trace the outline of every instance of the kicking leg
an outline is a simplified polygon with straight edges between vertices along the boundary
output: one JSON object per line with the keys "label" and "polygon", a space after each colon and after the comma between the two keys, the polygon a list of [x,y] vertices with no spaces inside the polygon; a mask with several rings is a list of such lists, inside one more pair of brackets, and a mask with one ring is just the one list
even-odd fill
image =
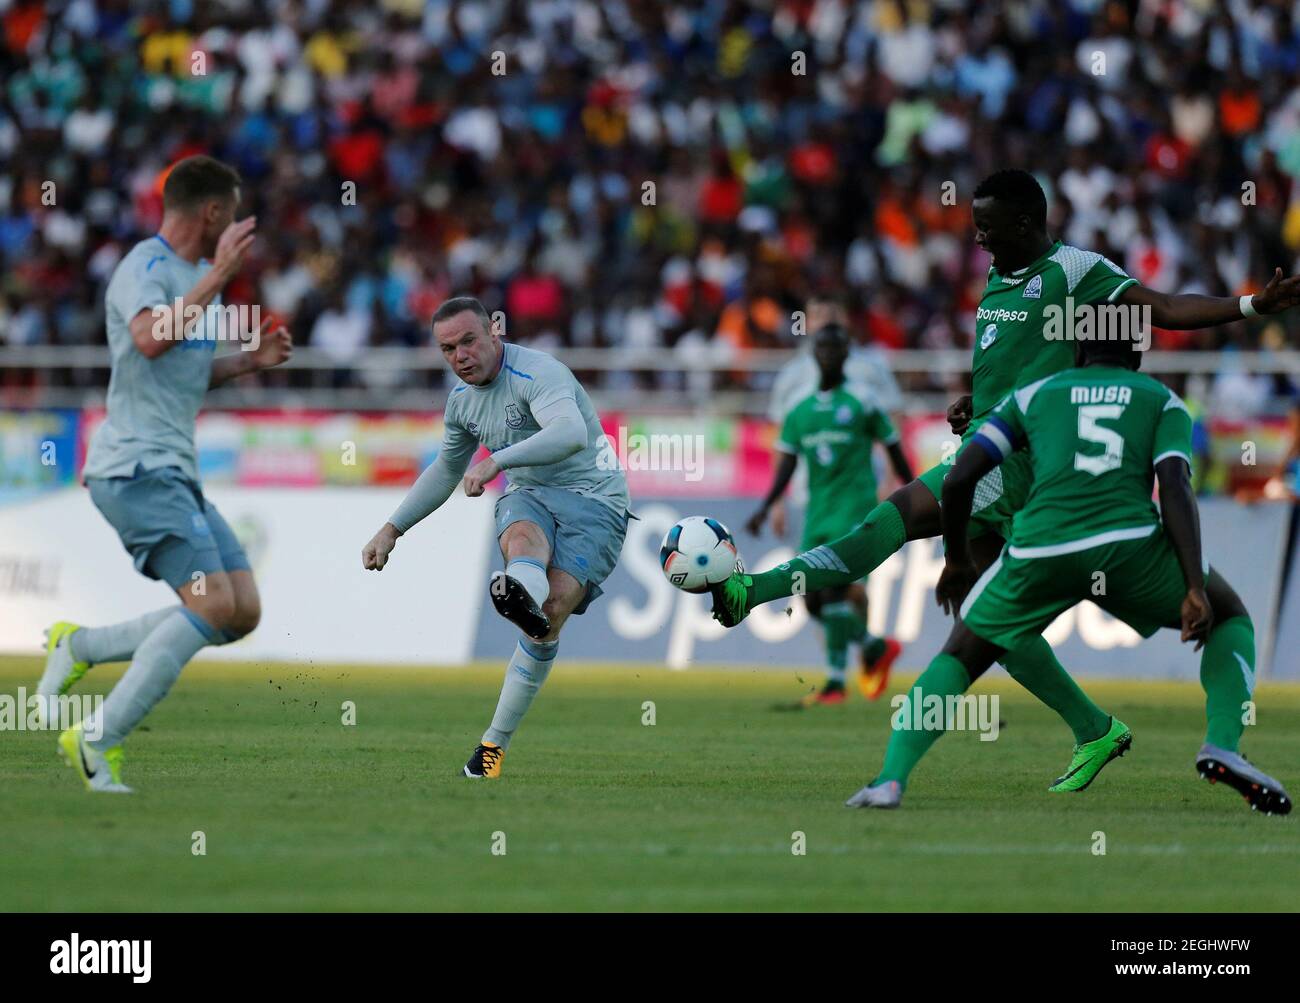
{"label": "kicking leg", "polygon": [[861,524],[845,536],[800,555],[769,571],[754,575],[734,575],[714,590],[714,616],[727,627],[735,626],[757,605],[802,591],[805,595],[825,588],[847,586],[867,575],[910,540],[936,536],[941,529],[939,504],[932,490],[918,479],[901,488],[873,510]]}
{"label": "kicking leg", "polygon": [[536,640],[544,638],[552,629],[544,611],[550,589],[547,576],[551,547],[545,532],[534,522],[521,520],[512,523],[500,532],[499,543],[506,565],[505,571],[492,574],[489,591],[498,613],[515,624],[528,636]]}

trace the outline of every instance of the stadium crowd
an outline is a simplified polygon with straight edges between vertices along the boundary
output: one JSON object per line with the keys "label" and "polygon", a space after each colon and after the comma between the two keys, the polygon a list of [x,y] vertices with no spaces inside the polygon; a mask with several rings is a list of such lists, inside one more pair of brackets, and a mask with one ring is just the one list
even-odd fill
{"label": "stadium crowd", "polygon": [[[451,292],[472,294],[507,314],[510,338],[544,347],[626,345],[729,358],[747,348],[791,346],[791,313],[816,291],[847,296],[856,337],[884,349],[969,347],[988,260],[972,243],[968,195],[982,176],[1007,165],[1031,168],[1048,189],[1052,230],[1068,242],[1105,253],[1141,281],[1163,290],[1242,294],[1277,266],[1295,270],[1300,238],[1300,36],[1294,4],[1245,0],[1011,0],[1005,3],[818,0],[628,2],[624,0],[225,0],[0,0],[0,343],[89,345],[103,342],[103,285],[120,255],[157,226],[164,169],[189,153],[208,152],[238,166],[260,238],[251,266],[227,292],[227,301],[256,302],[287,320],[298,339],[333,355],[340,384],[358,379],[351,366],[370,346],[427,344],[429,314]],[[1262,321],[1202,332],[1158,332],[1157,347],[1198,349],[1296,345],[1296,329]],[[1270,380],[1228,383],[1253,411],[1276,395]],[[740,369],[720,379],[754,380]]]}

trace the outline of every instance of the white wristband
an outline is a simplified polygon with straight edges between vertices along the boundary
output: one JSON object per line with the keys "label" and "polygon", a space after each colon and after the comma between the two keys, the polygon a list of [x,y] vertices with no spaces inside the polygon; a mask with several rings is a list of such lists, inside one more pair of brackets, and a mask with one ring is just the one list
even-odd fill
{"label": "white wristband", "polygon": [[1248,294],[1240,297],[1239,302],[1239,307],[1242,314],[1243,318],[1253,317],[1259,315],[1253,305],[1253,294]]}

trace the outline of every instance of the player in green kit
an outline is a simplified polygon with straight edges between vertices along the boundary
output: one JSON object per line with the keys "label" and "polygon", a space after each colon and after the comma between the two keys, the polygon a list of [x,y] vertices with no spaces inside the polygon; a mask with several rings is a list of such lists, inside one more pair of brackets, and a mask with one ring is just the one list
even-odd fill
{"label": "player in green kit", "polygon": [[[972,371],[972,396],[959,399],[947,412],[952,432],[963,437],[958,458],[994,406],[1012,390],[1074,365],[1072,342],[1045,337],[1050,307],[1065,313],[1081,306],[1096,309],[1117,305],[1146,308],[1150,324],[1174,331],[1232,323],[1248,315],[1277,313],[1300,302],[1300,277],[1282,278],[1279,268],[1262,292],[1241,298],[1159,293],[1143,287],[1103,256],[1054,241],[1047,232],[1046,195],[1030,173],[1008,169],[989,176],[975,190],[971,208],[977,244],[992,256],[987,286],[978,308]],[[865,576],[910,540],[932,538],[942,531],[940,492],[951,463],[934,467],[878,505],[856,529],[820,548],[839,559],[833,563],[803,555],[763,574],[735,574],[713,590],[715,619],[729,627],[739,623],[754,606],[791,594],[797,583],[809,591],[846,584]],[[1001,657],[1009,674],[1062,716],[1073,732],[1076,744],[1084,745],[1104,735],[1110,721],[1073,682],[1041,636],[1029,636]],[[988,567],[1002,549],[1011,516],[1025,503],[1031,482],[1027,460],[1016,457],[987,475],[976,489],[971,526],[971,551],[978,568]]]}
{"label": "player in green kit", "polygon": [[[1088,598],[1147,637],[1163,626],[1174,628],[1203,651],[1200,674],[1207,696],[1207,735],[1195,762],[1202,777],[1231,785],[1255,810],[1286,815],[1292,805],[1281,784],[1249,763],[1237,750],[1254,681],[1255,648],[1253,623],[1233,589],[1203,562],[1197,508],[1190,481],[1192,421],[1181,399],[1157,380],[1136,372],[1142,354],[1126,341],[1079,341],[1080,367],[1044,377],[1007,395],[976,432],[943,484],[945,565],[935,593],[941,605],[960,616],[944,648],[919,678],[897,715],[881,773],[846,803],[856,807],[897,807],[914,765],[953,719],[935,714],[936,726],[916,728],[914,706],[949,706],[1004,652],[1041,633],[1061,613]],[[1017,456],[1029,464],[1032,486],[1003,553],[980,576],[971,552],[968,532],[980,480]],[[1110,717],[1105,735],[1077,747],[1068,771],[1049,788],[1055,792],[1084,790],[1110,760],[1128,750],[1133,738],[1124,723]],[[1160,512],[1151,501],[1153,473],[1159,487]]]}
{"label": "player in green kit", "polygon": [[[773,504],[783,495],[801,457],[808,466],[808,500],[801,546],[809,560],[839,560],[822,546],[850,531],[877,502],[877,485],[871,459],[873,444],[884,443],[896,474],[906,484],[913,476],[894,427],[886,414],[849,391],[845,383],[845,365],[849,352],[849,333],[837,323],[821,327],[813,337],[813,354],[820,373],[820,388],[794,406],[784,420],[776,448],[782,453],[769,494],[745,526],[755,536],[760,533]],[[810,615],[822,623],[829,673],[824,687],[804,701],[806,705],[843,702],[849,643],[858,644],[861,654],[860,690],[869,699],[877,699],[888,683],[889,669],[901,650],[897,640],[873,637],[849,601],[846,584],[813,591],[803,596]]]}

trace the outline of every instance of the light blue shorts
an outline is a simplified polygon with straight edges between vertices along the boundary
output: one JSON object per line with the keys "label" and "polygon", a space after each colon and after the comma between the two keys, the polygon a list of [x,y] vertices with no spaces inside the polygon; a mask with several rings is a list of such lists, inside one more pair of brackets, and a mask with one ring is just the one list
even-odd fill
{"label": "light blue shorts", "polygon": [[151,578],[161,580],[176,589],[193,582],[195,572],[209,573],[252,569],[233,531],[214,505],[203,497],[201,488],[178,468],[171,466],[150,470],[137,469],[134,477],[86,478],[92,501],[117,533],[139,572]]}
{"label": "light blue shorts", "polygon": [[549,566],[565,571],[586,586],[586,594],[573,612],[580,615],[602,591],[600,585],[613,570],[621,553],[630,514],[617,512],[609,506],[563,488],[524,486],[505,493],[497,500],[495,508],[496,534],[498,538],[513,523],[525,521],[537,524],[547,538],[551,553]]}

